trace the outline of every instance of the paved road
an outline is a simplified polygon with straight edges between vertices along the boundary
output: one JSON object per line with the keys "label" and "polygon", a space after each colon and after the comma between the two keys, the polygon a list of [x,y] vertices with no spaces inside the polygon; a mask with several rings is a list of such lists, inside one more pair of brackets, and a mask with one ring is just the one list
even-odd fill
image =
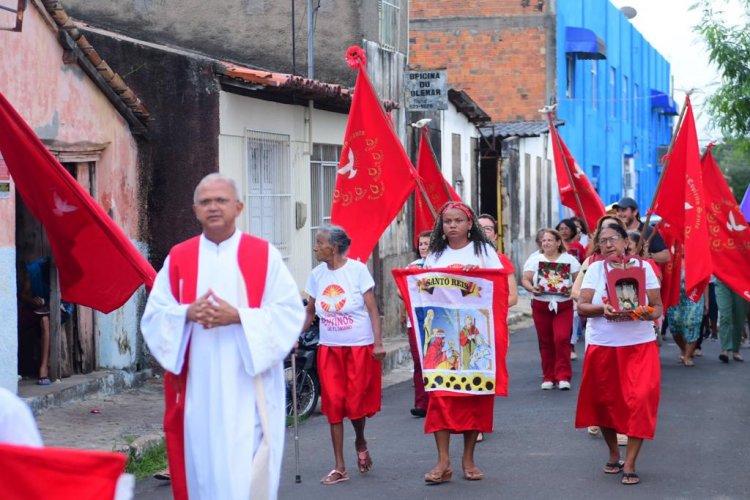
{"label": "paved road", "polygon": [[[411,384],[406,382],[384,389],[382,412],[368,422],[368,435],[375,466],[371,473],[361,477],[357,472],[351,427],[346,429],[346,451],[351,480],[334,486],[321,486],[318,480],[332,468],[333,462],[326,419],[319,415],[301,425],[299,435],[301,484],[295,484],[293,434],[288,434],[279,499],[394,499],[441,498],[492,499],[501,498],[612,499],[632,497],[662,499],[750,499],[750,478],[747,465],[750,455],[750,437],[747,431],[750,414],[750,351],[743,349],[749,362],[724,365],[718,361],[718,342],[705,342],[704,355],[692,369],[676,365],[677,348],[671,342],[662,346],[662,396],[656,440],[645,443],[637,468],[643,482],[636,486],[621,486],[618,476],[604,475],[600,469],[608,457],[603,439],[589,437],[585,431],[572,428],[582,361],[574,362],[573,391],[540,391],[539,358],[534,328],[523,328],[512,334],[509,358],[511,397],[496,399],[495,430],[478,448],[475,458],[486,474],[485,481],[467,482],[454,472],[454,481],[440,486],[426,486],[421,477],[434,465],[435,453],[433,438],[423,434],[423,421],[410,417]],[[150,480],[139,483],[136,499],[170,498],[168,489]],[[454,436],[452,452],[454,470],[460,471],[461,439]]]}

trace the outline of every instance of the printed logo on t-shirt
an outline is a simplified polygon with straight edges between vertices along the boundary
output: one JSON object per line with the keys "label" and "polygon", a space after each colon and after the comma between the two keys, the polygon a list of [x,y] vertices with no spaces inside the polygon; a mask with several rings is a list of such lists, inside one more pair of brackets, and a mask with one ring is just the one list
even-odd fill
{"label": "printed logo on t-shirt", "polygon": [[346,302],[346,292],[342,287],[336,284],[331,284],[326,287],[321,295],[320,301],[322,309],[327,312],[334,311],[338,312],[343,308]]}

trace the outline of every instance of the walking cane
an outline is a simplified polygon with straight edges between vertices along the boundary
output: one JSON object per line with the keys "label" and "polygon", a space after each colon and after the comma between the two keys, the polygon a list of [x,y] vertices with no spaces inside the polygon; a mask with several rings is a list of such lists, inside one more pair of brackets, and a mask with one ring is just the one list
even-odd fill
{"label": "walking cane", "polygon": [[297,381],[296,358],[296,349],[291,352],[291,365],[293,374],[292,377],[292,397],[293,411],[294,433],[295,461],[295,483],[301,483],[300,468],[299,443],[298,426],[298,416],[297,393]]}

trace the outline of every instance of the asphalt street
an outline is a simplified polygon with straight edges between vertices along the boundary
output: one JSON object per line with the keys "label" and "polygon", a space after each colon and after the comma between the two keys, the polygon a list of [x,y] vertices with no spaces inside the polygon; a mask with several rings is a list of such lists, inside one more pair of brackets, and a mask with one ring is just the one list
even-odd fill
{"label": "asphalt street", "polygon": [[[662,391],[656,439],[644,443],[637,467],[642,483],[634,486],[621,486],[619,475],[605,475],[601,470],[608,457],[602,437],[590,437],[585,429],[575,430],[573,424],[582,360],[574,361],[573,391],[540,391],[541,376],[535,330],[527,326],[512,333],[509,355],[510,397],[495,399],[495,429],[477,449],[476,460],[485,473],[484,481],[468,482],[460,473],[462,437],[452,437],[453,481],[432,487],[425,484],[422,476],[434,466],[436,454],[432,436],[423,434],[423,420],[411,417],[412,387],[408,381],[384,389],[382,411],[367,423],[368,444],[375,464],[372,471],[364,476],[357,473],[352,427],[346,427],[345,445],[350,481],[331,486],[322,486],[318,481],[334,466],[327,421],[318,414],[299,426],[300,471],[301,483],[295,484],[295,461],[293,432],[288,431],[279,499],[329,500],[359,498],[376,499],[458,498],[473,499],[517,498],[594,499],[642,498],[675,499],[750,499],[750,479],[748,474],[750,405],[750,350],[742,349],[749,362],[720,364],[718,342],[704,341],[704,356],[690,369],[676,363],[678,348],[670,341],[661,347]],[[136,499],[172,498],[167,486],[148,479],[138,484]]]}

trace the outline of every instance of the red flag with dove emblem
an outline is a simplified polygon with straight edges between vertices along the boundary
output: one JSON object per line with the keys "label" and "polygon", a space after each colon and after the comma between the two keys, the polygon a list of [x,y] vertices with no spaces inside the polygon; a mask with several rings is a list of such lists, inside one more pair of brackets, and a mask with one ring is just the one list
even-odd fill
{"label": "red flag with dove emblem", "polygon": [[359,70],[346,129],[342,153],[335,184],[331,216],[331,222],[344,228],[352,241],[347,256],[364,262],[368,259],[380,237],[397,214],[415,187],[417,174],[387,117],[366,73],[366,60],[363,48],[353,46],[347,52],[347,64]]}
{"label": "red flag with dove emblem", "polygon": [[1,93],[0,95],[0,150],[18,191],[32,215],[44,226],[58,270],[62,300],[86,306],[108,313],[123,305],[141,284],[150,288],[156,275],[155,271],[117,225],[47,149],[29,126]]}

